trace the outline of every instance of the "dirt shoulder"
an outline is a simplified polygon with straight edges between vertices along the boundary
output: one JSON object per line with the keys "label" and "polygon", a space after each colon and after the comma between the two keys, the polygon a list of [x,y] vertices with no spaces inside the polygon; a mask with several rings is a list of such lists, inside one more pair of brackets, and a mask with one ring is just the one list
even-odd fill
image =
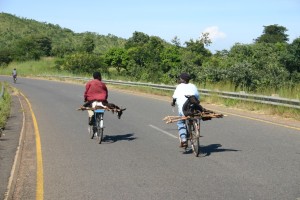
{"label": "dirt shoulder", "polygon": [[29,106],[24,97],[19,94],[12,94],[12,107],[10,116],[8,119],[4,132],[4,136],[0,138],[0,156],[1,160],[0,169],[0,177],[1,181],[0,188],[0,194],[3,199],[35,199],[36,181],[36,152],[35,135],[32,118]]}

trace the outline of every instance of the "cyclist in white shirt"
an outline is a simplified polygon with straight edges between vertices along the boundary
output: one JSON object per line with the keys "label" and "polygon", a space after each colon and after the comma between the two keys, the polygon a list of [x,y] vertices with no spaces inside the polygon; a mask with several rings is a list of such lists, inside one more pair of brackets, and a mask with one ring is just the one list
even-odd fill
{"label": "cyclist in white shirt", "polygon": [[[179,77],[179,81],[178,79],[179,84],[176,88],[173,95],[173,100],[171,104],[174,108],[176,102],[178,108],[178,112],[179,116],[184,116],[182,109],[183,105],[186,101],[188,99],[184,96],[187,95],[195,95],[198,100],[200,98],[199,93],[197,88],[194,84],[190,83],[189,82],[191,78],[189,74],[185,73],[182,73]],[[186,133],[186,129],[184,120],[181,120],[177,122],[178,129],[180,141],[180,147],[187,147]]]}

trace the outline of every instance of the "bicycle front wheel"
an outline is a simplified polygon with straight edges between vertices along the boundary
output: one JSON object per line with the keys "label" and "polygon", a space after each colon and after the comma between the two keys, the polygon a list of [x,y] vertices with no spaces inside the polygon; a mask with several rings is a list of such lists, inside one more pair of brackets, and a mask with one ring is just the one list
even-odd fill
{"label": "bicycle front wheel", "polygon": [[190,137],[191,145],[194,153],[196,157],[198,157],[200,153],[200,125],[197,120],[194,120],[191,128],[190,133],[191,134]]}
{"label": "bicycle front wheel", "polygon": [[98,128],[97,131],[98,136],[97,139],[99,143],[100,145],[103,139],[103,128]]}

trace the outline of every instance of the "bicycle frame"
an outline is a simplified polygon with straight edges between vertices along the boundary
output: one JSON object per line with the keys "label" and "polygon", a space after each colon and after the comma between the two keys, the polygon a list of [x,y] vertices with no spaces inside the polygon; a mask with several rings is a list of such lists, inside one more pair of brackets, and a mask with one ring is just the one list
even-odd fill
{"label": "bicycle frame", "polygon": [[13,79],[14,83],[16,83],[17,77],[17,75],[13,75]]}

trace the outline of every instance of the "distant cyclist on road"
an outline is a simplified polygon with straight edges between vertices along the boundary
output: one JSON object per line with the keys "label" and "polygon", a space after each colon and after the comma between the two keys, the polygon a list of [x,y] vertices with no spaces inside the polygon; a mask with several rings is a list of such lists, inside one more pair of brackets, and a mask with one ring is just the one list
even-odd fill
{"label": "distant cyclist on road", "polygon": [[[189,74],[185,73],[182,73],[178,78],[178,82],[179,84],[176,88],[173,95],[173,100],[171,104],[174,108],[176,102],[178,108],[178,112],[179,116],[184,116],[183,109],[182,111],[183,106],[187,99],[184,95],[194,95],[198,100],[199,98],[199,93],[197,88],[194,84],[190,83],[189,82],[191,78]],[[181,120],[177,122],[178,129],[180,141],[180,147],[186,148],[187,146],[187,142],[186,135],[187,133],[185,124],[184,120]]]}
{"label": "distant cyclist on road", "polygon": [[12,74],[14,82],[16,82],[17,78],[17,71],[15,67],[12,72]]}

